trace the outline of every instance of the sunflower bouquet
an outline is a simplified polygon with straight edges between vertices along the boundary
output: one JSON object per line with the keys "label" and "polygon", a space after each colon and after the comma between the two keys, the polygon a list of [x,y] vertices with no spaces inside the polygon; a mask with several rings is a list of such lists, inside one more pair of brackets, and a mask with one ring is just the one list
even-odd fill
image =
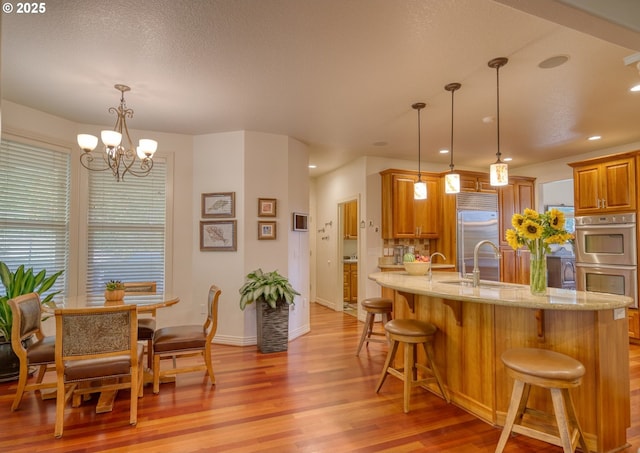
{"label": "sunflower bouquet", "polygon": [[513,229],[506,230],[505,237],[509,245],[515,250],[525,246],[531,251],[531,291],[535,294],[544,294],[546,290],[546,262],[545,255],[550,251],[550,244],[562,244],[573,239],[573,235],[565,230],[565,216],[563,212],[556,209],[552,209],[544,213],[540,213],[532,209],[525,209],[522,214],[517,213],[512,216],[512,223]]}

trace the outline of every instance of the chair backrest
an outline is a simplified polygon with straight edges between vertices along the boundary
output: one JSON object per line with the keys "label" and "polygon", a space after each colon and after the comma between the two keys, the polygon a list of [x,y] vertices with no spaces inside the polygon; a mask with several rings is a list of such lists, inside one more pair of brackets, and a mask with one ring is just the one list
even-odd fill
{"label": "chair backrest", "polygon": [[42,307],[40,298],[38,294],[34,292],[24,295],[18,296],[7,301],[11,309],[13,322],[12,326],[11,339],[14,350],[18,347],[22,348],[21,343],[24,339],[28,338],[35,334],[38,340],[44,337],[41,324],[42,316]]}
{"label": "chair backrest", "polygon": [[146,295],[156,294],[157,290],[157,283],[152,281],[147,281],[143,282],[124,282],[124,287],[125,293],[135,294]]}
{"label": "chair backrest", "polygon": [[56,367],[63,367],[66,361],[90,359],[130,354],[131,360],[131,366],[137,366],[137,313],[135,305],[121,305],[117,306],[82,308],[67,308],[55,310],[56,327]]}
{"label": "chair backrest", "polygon": [[221,289],[215,285],[211,285],[208,296],[208,314],[204,326],[205,331],[207,331],[207,341],[211,342],[217,330],[218,316],[218,303],[221,292]]}

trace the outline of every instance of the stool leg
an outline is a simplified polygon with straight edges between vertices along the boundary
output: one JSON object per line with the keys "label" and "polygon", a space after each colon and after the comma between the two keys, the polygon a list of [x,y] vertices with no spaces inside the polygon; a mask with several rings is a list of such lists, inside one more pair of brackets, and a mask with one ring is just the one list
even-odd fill
{"label": "stool leg", "polygon": [[[550,390],[557,424],[561,442],[564,453],[575,453],[572,444],[572,437],[567,419],[567,413],[566,413],[564,396],[562,390],[557,388],[551,388]],[[588,449],[584,451],[588,452]]]}
{"label": "stool leg", "polygon": [[581,448],[584,453],[589,453],[589,451],[584,434],[576,416],[575,409],[569,389],[562,389],[562,393],[564,397],[566,409],[567,409],[569,420],[573,425],[578,432],[579,441]]}
{"label": "stool leg", "polygon": [[[387,312],[389,313],[383,313],[382,316],[382,323],[383,327],[388,322],[392,320],[392,317],[391,312]],[[387,343],[391,344],[390,343],[389,333],[385,331],[385,335],[387,340]]]}
{"label": "stool leg", "polygon": [[362,333],[359,344],[357,349],[356,356],[358,356],[365,341],[371,334],[374,318],[374,314],[369,312],[367,313]]}
{"label": "stool leg", "polygon": [[411,390],[413,386],[413,382],[417,380],[417,368],[415,367],[416,355],[416,351],[415,344],[411,343],[404,343],[404,386],[403,408],[405,413],[409,412]]}
{"label": "stool leg", "polygon": [[526,406],[526,400],[523,402],[525,386],[524,382],[519,380],[515,380],[511,398],[503,429],[497,446],[494,453],[502,453],[513,427],[516,416],[520,416],[520,408]]}
{"label": "stool leg", "polygon": [[436,380],[438,386],[443,397],[448,404],[450,401],[448,394],[445,389],[438,369],[435,364],[433,345],[431,342],[425,342],[424,345],[425,350],[429,367]]}
{"label": "stool leg", "polygon": [[385,363],[383,367],[382,373],[376,388],[376,393],[378,393],[383,384],[385,380],[387,375],[387,371],[391,363],[394,358],[398,348],[399,342],[392,340],[392,344],[387,356]]}

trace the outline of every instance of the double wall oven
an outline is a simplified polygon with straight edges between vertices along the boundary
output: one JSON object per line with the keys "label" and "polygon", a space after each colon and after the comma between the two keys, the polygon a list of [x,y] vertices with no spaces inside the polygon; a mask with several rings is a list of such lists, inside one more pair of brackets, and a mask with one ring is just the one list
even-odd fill
{"label": "double wall oven", "polygon": [[609,293],[628,296],[634,299],[633,308],[638,308],[637,267],[636,216],[634,212],[625,214],[612,214],[577,217],[575,223],[576,285],[578,290]]}

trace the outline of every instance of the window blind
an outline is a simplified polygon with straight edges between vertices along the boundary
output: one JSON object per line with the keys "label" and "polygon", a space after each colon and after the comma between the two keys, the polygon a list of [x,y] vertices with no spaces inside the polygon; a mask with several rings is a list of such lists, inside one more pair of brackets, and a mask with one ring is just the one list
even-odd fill
{"label": "window blind", "polygon": [[128,174],[118,183],[110,171],[89,172],[87,235],[88,244],[86,294],[103,293],[105,281],[120,280],[124,282],[139,281],[156,281],[158,293],[164,291],[165,230],[166,208],[166,161],[160,158],[154,158],[154,167],[146,177],[136,177]]}
{"label": "window blind", "polygon": [[47,276],[61,270],[65,270],[51,290],[66,292],[68,275],[69,245],[70,185],[70,156],[68,152],[30,145],[3,139],[0,143],[0,259],[6,263],[11,271],[15,271],[19,265],[24,264],[26,268],[33,267],[36,273],[43,269],[47,269]]}

